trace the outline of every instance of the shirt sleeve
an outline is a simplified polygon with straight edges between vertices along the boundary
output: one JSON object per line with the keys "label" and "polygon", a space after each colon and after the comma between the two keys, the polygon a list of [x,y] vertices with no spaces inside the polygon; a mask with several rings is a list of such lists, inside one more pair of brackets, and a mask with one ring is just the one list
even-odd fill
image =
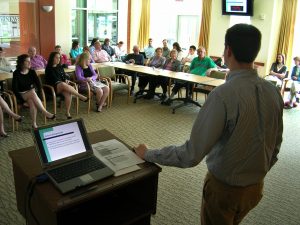
{"label": "shirt sleeve", "polygon": [[31,71],[35,85],[38,91],[41,91],[42,87],[40,79],[39,79],[35,70],[31,70]]}
{"label": "shirt sleeve", "polygon": [[148,150],[145,155],[145,160],[163,165],[181,167],[183,168],[195,166],[201,162],[203,158],[207,155],[221,136],[225,126],[226,117],[226,113],[225,106],[221,98],[217,93],[213,91],[210,94],[206,102],[200,111],[194,123],[190,137],[190,139],[180,146],[170,146],[162,148],[163,149]]}
{"label": "shirt sleeve", "polygon": [[190,66],[190,71],[194,69],[195,65],[195,62],[196,58],[194,58],[191,63]]}
{"label": "shirt sleeve", "polygon": [[216,68],[217,66],[214,61],[210,58],[208,59],[210,59],[209,63],[210,61],[209,68]]}
{"label": "shirt sleeve", "polygon": [[79,65],[76,65],[75,72],[76,77],[78,81],[86,81],[86,78],[84,77],[83,70]]}

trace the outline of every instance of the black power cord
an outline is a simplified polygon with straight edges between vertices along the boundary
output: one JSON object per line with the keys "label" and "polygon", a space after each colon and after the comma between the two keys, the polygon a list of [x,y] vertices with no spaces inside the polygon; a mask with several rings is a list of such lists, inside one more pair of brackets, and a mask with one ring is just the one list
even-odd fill
{"label": "black power cord", "polygon": [[24,200],[25,206],[25,213],[26,225],[28,224],[28,221],[27,216],[28,218],[27,211],[27,207],[29,211],[29,212],[37,225],[39,225],[40,224],[33,212],[31,206],[31,201],[35,186],[39,183],[42,183],[48,180],[48,176],[44,173],[38,175],[30,180],[27,186],[25,196],[25,202]]}

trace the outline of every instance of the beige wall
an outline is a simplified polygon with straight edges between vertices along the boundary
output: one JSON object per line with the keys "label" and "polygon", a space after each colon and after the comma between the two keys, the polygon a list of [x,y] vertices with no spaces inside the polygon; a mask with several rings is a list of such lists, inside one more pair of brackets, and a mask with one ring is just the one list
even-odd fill
{"label": "beige wall", "polygon": [[[259,73],[262,77],[268,74],[271,63],[275,60],[278,38],[280,22],[281,14],[282,0],[268,0],[260,1],[256,0],[254,3],[254,14],[251,18],[251,24],[257,27],[262,33],[262,45],[260,52],[257,57],[256,61],[265,63],[264,67],[259,69]],[[220,56],[222,55],[224,48],[224,38],[226,31],[229,27],[230,23],[230,17],[221,15],[221,1],[217,0],[213,0],[212,5],[212,16],[210,36],[210,40],[209,55]],[[265,19],[260,19],[261,15],[264,15]]]}
{"label": "beige wall", "polygon": [[71,17],[71,0],[55,0],[55,30],[56,36],[55,41],[56,45],[61,45],[62,47],[63,52],[68,55],[70,51],[72,42]]}
{"label": "beige wall", "polygon": [[0,14],[19,14],[19,0],[1,0],[0,3]]}

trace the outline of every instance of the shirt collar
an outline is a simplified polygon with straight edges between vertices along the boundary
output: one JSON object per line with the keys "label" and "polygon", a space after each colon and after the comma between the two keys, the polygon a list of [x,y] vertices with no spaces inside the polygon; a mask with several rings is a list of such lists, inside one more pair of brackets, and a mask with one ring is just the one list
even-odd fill
{"label": "shirt collar", "polygon": [[227,75],[226,80],[227,81],[234,79],[238,77],[245,77],[258,76],[257,70],[255,69],[241,69],[239,70],[230,71]]}

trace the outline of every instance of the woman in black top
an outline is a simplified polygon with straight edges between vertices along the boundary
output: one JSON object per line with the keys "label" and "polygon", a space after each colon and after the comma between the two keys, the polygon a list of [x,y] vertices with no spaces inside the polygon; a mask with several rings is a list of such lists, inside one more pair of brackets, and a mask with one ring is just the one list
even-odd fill
{"label": "woman in black top", "polygon": [[30,57],[26,54],[22,55],[18,56],[16,69],[13,74],[13,79],[12,84],[15,95],[20,99],[24,101],[29,105],[32,122],[32,127],[37,128],[36,118],[37,114],[37,110],[40,110],[44,116],[45,116],[49,119],[54,119],[56,114],[52,114],[45,109],[35,90],[41,91],[41,84],[39,79],[35,71],[30,68],[31,64],[30,63]]}
{"label": "woman in black top", "polygon": [[68,85],[68,80],[66,79],[66,75],[64,71],[64,70],[60,64],[60,54],[57,52],[52,52],[49,57],[47,66],[45,71],[45,75],[46,81],[49,85],[51,85],[55,87],[57,93],[63,95],[65,99],[66,111],[66,115],[68,119],[71,119],[70,111],[72,95],[78,96],[80,100],[84,101],[88,101],[88,98],[78,93],[72,86]]}
{"label": "woman in black top", "polygon": [[282,85],[282,81],[285,77],[287,71],[287,67],[285,65],[285,58],[283,54],[278,54],[276,60],[277,61],[273,63],[270,70],[270,74],[269,75],[265,77],[265,79],[273,82],[276,83],[276,86],[280,86]]}

